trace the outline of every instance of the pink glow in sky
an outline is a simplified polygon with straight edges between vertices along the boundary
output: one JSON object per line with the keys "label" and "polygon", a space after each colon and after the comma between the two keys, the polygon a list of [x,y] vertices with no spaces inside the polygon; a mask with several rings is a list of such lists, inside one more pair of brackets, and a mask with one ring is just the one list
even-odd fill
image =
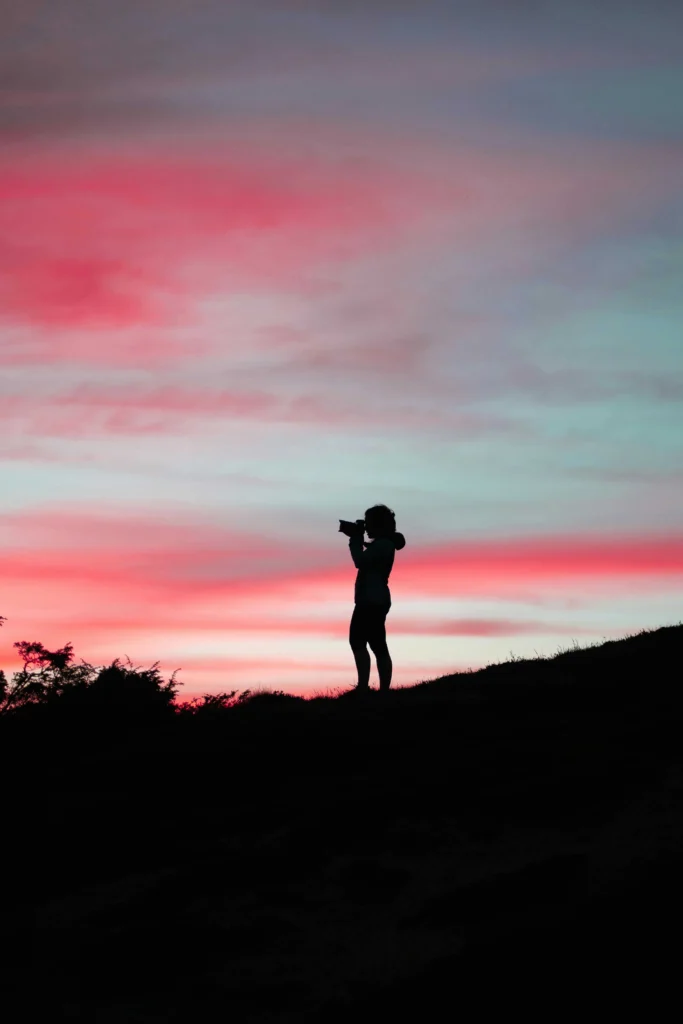
{"label": "pink glow in sky", "polygon": [[663,2],[656,16],[630,4],[606,4],[604,20],[586,3],[548,15],[495,4],[222,3],[215,0],[11,3],[2,4],[0,115],[0,595],[2,668],[16,669],[14,640],[74,645],[75,655],[98,664],[122,655],[180,672],[185,694],[265,684],[307,694],[356,680],[348,639],[355,570],[337,523],[380,501],[393,508],[408,545],[396,556],[388,631],[397,685],[495,661],[678,622],[683,594],[683,307],[680,287],[683,222],[683,14]]}

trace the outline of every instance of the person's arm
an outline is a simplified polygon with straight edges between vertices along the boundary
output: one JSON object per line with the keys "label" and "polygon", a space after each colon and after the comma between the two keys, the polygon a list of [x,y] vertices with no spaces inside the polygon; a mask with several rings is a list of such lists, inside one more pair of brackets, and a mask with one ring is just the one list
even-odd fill
{"label": "person's arm", "polygon": [[370,567],[383,561],[387,553],[382,551],[382,539],[378,540],[367,546],[366,550],[363,550],[364,541],[362,535],[358,534],[353,536],[349,540],[349,548],[355,565],[358,569]]}
{"label": "person's arm", "polygon": [[359,533],[355,533],[349,539],[349,549],[355,565],[359,569],[365,564],[363,560],[365,555],[364,548],[365,543],[363,535]]}

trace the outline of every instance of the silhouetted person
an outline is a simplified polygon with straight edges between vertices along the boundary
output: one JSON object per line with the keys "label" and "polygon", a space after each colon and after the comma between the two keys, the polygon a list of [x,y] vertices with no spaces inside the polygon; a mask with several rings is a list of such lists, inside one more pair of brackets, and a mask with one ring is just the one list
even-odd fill
{"label": "silhouetted person", "polygon": [[[363,521],[358,521],[358,529],[350,535],[349,548],[358,571],[355,586],[355,606],[350,625],[349,639],[358,672],[358,691],[366,692],[369,688],[371,661],[367,647],[368,643],[375,656],[378,670],[380,691],[385,692],[390,689],[393,667],[386,640],[386,617],[391,607],[391,596],[388,584],[396,550],[401,550],[405,545],[405,538],[396,529],[394,512],[385,505],[376,505],[366,510],[363,531]],[[363,538],[364,532],[372,539],[367,545]]]}

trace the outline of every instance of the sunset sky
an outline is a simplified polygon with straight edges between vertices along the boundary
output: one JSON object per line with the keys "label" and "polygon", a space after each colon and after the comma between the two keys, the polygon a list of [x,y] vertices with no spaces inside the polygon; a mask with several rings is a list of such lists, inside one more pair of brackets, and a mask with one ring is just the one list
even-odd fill
{"label": "sunset sky", "polygon": [[14,641],[39,640],[52,649],[72,641],[76,657],[101,665],[118,656],[178,673],[183,695],[266,686],[307,694],[356,683],[348,636],[356,573],[338,523],[381,501],[393,508],[408,544],[395,558],[387,629],[396,686],[521,655],[545,654],[683,621],[683,5],[674,3],[390,0],[0,0],[0,614],[0,668],[17,669]]}

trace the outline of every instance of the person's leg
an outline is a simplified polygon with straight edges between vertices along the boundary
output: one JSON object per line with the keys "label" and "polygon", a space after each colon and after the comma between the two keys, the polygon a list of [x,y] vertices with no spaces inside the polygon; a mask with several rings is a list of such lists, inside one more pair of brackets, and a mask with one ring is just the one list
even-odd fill
{"label": "person's leg", "polygon": [[379,687],[380,691],[385,692],[389,690],[391,684],[393,665],[388,649],[385,644],[384,652],[376,653],[376,660],[379,678]]}
{"label": "person's leg", "polygon": [[367,647],[353,649],[353,653],[356,665],[358,678],[357,689],[365,691],[369,689],[369,680],[371,668],[371,658]]}
{"label": "person's leg", "polygon": [[389,690],[391,683],[393,667],[392,660],[388,649],[386,637],[386,619],[389,609],[379,608],[374,613],[371,633],[368,641],[375,656],[379,678],[379,688],[382,693]]}
{"label": "person's leg", "polygon": [[361,608],[356,604],[351,621],[349,635],[349,639],[357,669],[358,679],[357,689],[364,691],[368,690],[371,665],[371,660],[367,645],[366,623]]}

